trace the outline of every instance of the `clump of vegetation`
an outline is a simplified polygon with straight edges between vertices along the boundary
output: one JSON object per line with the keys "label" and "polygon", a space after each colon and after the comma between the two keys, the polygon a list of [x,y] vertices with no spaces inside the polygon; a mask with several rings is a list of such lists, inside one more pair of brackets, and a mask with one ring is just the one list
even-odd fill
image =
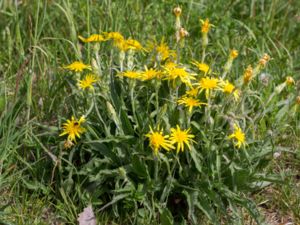
{"label": "clump of vegetation", "polygon": [[[215,40],[227,35],[233,17],[227,19],[228,26],[223,25],[214,17],[200,19],[198,14],[189,17],[192,9],[184,5],[161,3],[170,8],[166,22],[160,29],[170,27],[168,32],[151,32],[152,37],[139,34],[141,29],[131,30],[125,34],[113,26],[92,26],[90,6],[97,3],[78,3],[78,7],[84,6],[88,15],[83,27],[77,33],[76,13],[71,10],[72,4],[67,1],[63,3],[48,3],[66,17],[70,31],[69,38],[61,38],[45,35],[38,27],[46,26],[46,10],[40,1],[24,8],[36,7],[35,23],[32,42],[29,49],[24,49],[24,43],[20,35],[20,27],[24,21],[18,19],[18,4],[14,7],[6,2],[9,11],[14,12],[16,17],[16,44],[21,56],[16,77],[3,76],[3,90],[0,101],[1,119],[0,135],[2,152],[0,188],[9,196],[17,193],[31,199],[39,205],[50,202],[43,213],[53,215],[53,210],[58,215],[54,220],[70,223],[76,223],[79,212],[91,204],[100,223],[137,224],[220,224],[225,222],[231,224],[243,224],[245,211],[258,224],[262,224],[264,219],[255,203],[251,198],[251,194],[259,191],[273,183],[282,183],[283,179],[274,172],[272,165],[283,133],[288,134],[288,129],[297,125],[300,104],[295,76],[288,73],[283,76],[274,70],[277,57],[270,48],[252,49],[245,43],[258,39],[248,26],[241,24],[249,39],[226,36],[223,45]],[[20,206],[12,207],[9,198],[4,198],[4,222],[11,221],[21,224],[27,221],[20,217],[11,218],[12,211],[22,211]],[[9,66],[15,49],[8,49],[7,73],[14,72]],[[152,3],[130,3],[134,7],[150,7],[158,11]],[[11,31],[7,29],[3,32],[7,40],[12,42]],[[146,14],[147,24],[156,19]],[[119,8],[110,2],[105,2],[105,6]],[[112,22],[118,20],[111,17]]]}

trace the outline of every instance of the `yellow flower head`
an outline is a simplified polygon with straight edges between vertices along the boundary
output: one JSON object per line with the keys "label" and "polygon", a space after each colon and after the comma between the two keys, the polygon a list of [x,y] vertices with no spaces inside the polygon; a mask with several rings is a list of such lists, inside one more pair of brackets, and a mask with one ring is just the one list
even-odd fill
{"label": "yellow flower head", "polygon": [[158,155],[158,152],[160,148],[162,148],[168,151],[175,148],[174,147],[169,139],[168,141],[169,135],[163,135],[163,130],[161,129],[160,131],[159,126],[157,130],[158,131],[153,131],[152,127],[150,125],[150,132],[144,136],[148,137],[150,144],[150,146],[154,152],[154,155]]}
{"label": "yellow flower head", "polygon": [[181,81],[182,82],[190,86],[191,86],[191,80],[195,79],[193,74],[191,74],[185,70],[185,68],[176,67],[172,68],[165,67],[165,73],[166,77],[165,79],[169,80],[173,80],[173,84],[175,85],[175,82],[178,77]]}
{"label": "yellow flower head", "polygon": [[85,129],[82,127],[81,126],[82,123],[85,122],[85,117],[83,116],[78,120],[77,120],[72,116],[71,120],[67,120],[67,122],[63,124],[63,130],[64,130],[59,136],[69,135],[68,136],[68,140],[76,142],[76,137],[80,138],[80,136],[84,131],[85,133]]}
{"label": "yellow flower head", "polygon": [[89,65],[87,65],[79,61],[76,61],[72,63],[72,64],[62,67],[71,71],[80,72],[81,72],[85,69],[90,70],[92,70],[92,67]]}
{"label": "yellow flower head", "polygon": [[103,35],[95,34],[93,34],[87,38],[81,37],[83,36],[78,36],[78,38],[82,41],[86,43],[91,42],[101,42],[105,41],[105,37],[104,39]]}
{"label": "yellow flower head", "polygon": [[176,129],[174,128],[169,129],[171,130],[170,140],[172,143],[173,144],[177,144],[177,153],[181,151],[184,152],[184,146],[187,145],[188,149],[191,150],[191,142],[196,142],[192,139],[195,137],[193,134],[190,134],[190,128],[186,130],[181,130],[178,124],[176,127]]}
{"label": "yellow flower head", "polygon": [[181,15],[182,11],[182,9],[178,6],[174,8],[173,11],[176,17],[179,17]]}
{"label": "yellow flower head", "polygon": [[229,57],[231,59],[235,59],[238,55],[238,51],[234,49],[232,50],[231,51]]}
{"label": "yellow flower head", "polygon": [[190,90],[186,91],[185,97],[186,96],[196,97],[198,95],[199,89],[197,88],[191,88]]}
{"label": "yellow flower head", "polygon": [[207,34],[209,32],[210,28],[210,27],[213,25],[209,23],[209,19],[207,19],[204,21],[200,19],[201,24],[202,24],[201,28],[201,32],[205,34]]}
{"label": "yellow flower head", "polygon": [[223,80],[219,80],[219,85],[222,91],[227,94],[230,94],[234,91],[235,87],[235,86],[227,80],[225,81]]}
{"label": "yellow flower head", "polygon": [[141,80],[146,81],[146,80],[150,80],[154,78],[161,78],[162,74],[162,72],[160,71],[158,71],[152,68],[149,69],[146,67],[145,71],[141,72]]}
{"label": "yellow flower head", "polygon": [[164,66],[163,66],[165,70],[171,70],[179,66],[178,65],[178,64],[172,61],[167,61],[169,62],[166,62]]}
{"label": "yellow flower head", "polygon": [[83,89],[84,90],[88,88],[91,89],[93,89],[93,84],[98,81],[97,77],[96,76],[92,74],[87,74],[89,75],[86,75],[84,79],[80,80],[78,80],[78,84],[79,88]]}
{"label": "yellow flower head", "polygon": [[210,92],[215,89],[218,89],[219,88],[218,84],[219,80],[215,78],[203,77],[205,78],[201,78],[198,84],[200,88],[200,92],[202,92],[204,89],[205,91],[206,98],[209,98]]}
{"label": "yellow flower head", "polygon": [[125,77],[133,79],[140,79],[141,77],[141,72],[135,71],[126,71],[122,73],[117,74],[119,75],[117,76],[124,77]]}
{"label": "yellow flower head", "polygon": [[261,67],[265,67],[265,66],[270,59],[270,56],[269,55],[265,53],[261,59],[259,60],[259,64]]}
{"label": "yellow flower head", "polygon": [[208,73],[210,69],[209,65],[208,65],[204,63],[199,62],[195,60],[193,60],[192,63],[194,65],[201,71],[205,73],[206,74]]}
{"label": "yellow flower head", "polygon": [[103,32],[103,34],[106,40],[112,40],[116,42],[118,42],[124,40],[124,38],[122,34],[118,32]]}
{"label": "yellow flower head", "polygon": [[251,80],[253,76],[253,69],[251,65],[249,65],[244,72],[243,78],[244,84],[248,84]]}
{"label": "yellow flower head", "polygon": [[240,97],[241,93],[242,92],[238,89],[235,89],[233,93],[233,94],[235,101],[238,101]]}
{"label": "yellow flower head", "polygon": [[120,49],[122,51],[128,51],[129,49],[137,51],[140,50],[142,50],[142,46],[137,40],[131,39],[126,40],[122,39],[118,41],[116,41],[114,42],[116,47]]}
{"label": "yellow flower head", "polygon": [[288,76],[286,78],[286,83],[287,85],[291,85],[295,84],[295,80],[292,78],[294,77]]}
{"label": "yellow flower head", "polygon": [[159,58],[163,61],[171,57],[176,58],[176,54],[174,50],[169,49],[169,47],[164,41],[164,39],[162,39],[159,45],[155,42],[149,42],[149,48],[150,50],[154,49],[157,53]]}
{"label": "yellow flower head", "polygon": [[127,41],[126,39],[126,43],[129,49],[136,50],[142,50],[143,48],[141,44],[136,40],[132,39],[128,39]]}
{"label": "yellow flower head", "polygon": [[207,103],[200,102],[199,100],[192,97],[183,96],[182,98],[177,101],[179,105],[184,105],[189,108],[189,113],[191,113],[193,109],[193,107],[197,107],[203,105],[207,105]]}
{"label": "yellow flower head", "polygon": [[234,124],[234,131],[229,137],[230,139],[234,138],[236,141],[235,147],[236,145],[239,149],[243,144],[244,146],[246,142],[245,141],[245,135],[241,129],[237,124]]}

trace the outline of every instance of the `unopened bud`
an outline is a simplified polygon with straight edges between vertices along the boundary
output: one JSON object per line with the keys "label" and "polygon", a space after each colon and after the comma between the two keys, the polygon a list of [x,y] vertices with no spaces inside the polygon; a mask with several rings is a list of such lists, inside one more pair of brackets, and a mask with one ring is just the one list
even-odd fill
{"label": "unopened bud", "polygon": [[253,76],[253,69],[251,65],[249,65],[244,72],[243,78],[244,82],[244,84],[248,84],[251,80]]}
{"label": "unopened bud", "polygon": [[300,96],[297,96],[296,98],[296,102],[299,106],[300,104]]}
{"label": "unopened bud", "polygon": [[269,55],[265,53],[261,59],[259,61],[259,65],[263,67],[265,67],[265,66],[270,59],[270,56]]}
{"label": "unopened bud", "polygon": [[291,85],[295,84],[295,80],[290,76],[287,76],[286,79],[286,83],[287,85]]}
{"label": "unopened bud", "polygon": [[233,59],[235,59],[238,55],[239,54],[237,50],[233,49],[232,51],[231,49],[230,56],[229,57]]}
{"label": "unopened bud", "polygon": [[173,11],[176,17],[179,17],[181,15],[182,11],[182,9],[178,6],[174,8]]}

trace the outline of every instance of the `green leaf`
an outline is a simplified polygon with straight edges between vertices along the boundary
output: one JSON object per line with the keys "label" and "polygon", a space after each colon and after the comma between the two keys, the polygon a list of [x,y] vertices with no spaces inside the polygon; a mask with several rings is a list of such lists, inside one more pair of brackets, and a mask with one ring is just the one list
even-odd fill
{"label": "green leaf", "polygon": [[118,156],[116,155],[112,149],[110,149],[104,144],[100,142],[100,144],[98,141],[94,141],[92,142],[88,142],[89,146],[94,150],[95,150],[106,157],[108,157],[112,162],[117,164],[120,161]]}
{"label": "green leaf", "polygon": [[202,196],[201,200],[199,195],[199,198],[197,199],[195,204],[199,210],[200,209],[203,212],[214,225],[218,225],[221,224],[217,219],[217,217],[214,210],[211,206],[211,204],[207,201],[206,196]]}
{"label": "green leaf", "polygon": [[199,153],[193,148],[195,147],[192,147],[190,153],[196,168],[198,171],[199,172],[201,173],[202,172],[201,157]]}
{"label": "green leaf", "polygon": [[160,211],[160,219],[161,225],[172,225],[174,224],[174,220],[172,215],[170,211],[166,208],[165,208],[161,210]]}

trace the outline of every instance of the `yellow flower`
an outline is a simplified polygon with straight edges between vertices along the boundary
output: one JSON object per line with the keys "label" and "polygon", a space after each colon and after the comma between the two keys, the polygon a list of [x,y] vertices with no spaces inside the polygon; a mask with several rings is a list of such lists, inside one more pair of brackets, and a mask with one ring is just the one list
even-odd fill
{"label": "yellow flower", "polygon": [[191,145],[190,147],[191,142],[196,142],[192,139],[195,137],[193,134],[190,134],[190,128],[186,130],[181,130],[178,124],[176,127],[176,129],[174,128],[169,129],[171,130],[170,141],[173,143],[171,144],[176,144],[177,142],[177,153],[181,151],[184,152],[184,147],[186,144],[190,151],[191,149]]}
{"label": "yellow flower", "polygon": [[98,80],[96,76],[92,74],[87,74],[89,75],[86,75],[84,79],[80,80],[78,80],[78,84],[79,88],[83,89],[83,90],[88,88],[93,89],[93,84]]}
{"label": "yellow flower", "polygon": [[236,140],[236,144],[234,145],[237,146],[239,148],[242,146],[240,145],[245,145],[246,141],[245,143],[245,135],[241,129],[237,124],[234,124],[234,133],[232,133],[229,137],[230,139],[234,138]]}
{"label": "yellow flower", "polygon": [[132,39],[128,39],[127,41],[126,39],[126,43],[129,49],[136,50],[142,50],[143,47],[142,46],[137,40]]}
{"label": "yellow flower", "polygon": [[221,89],[224,93],[230,94],[234,91],[235,87],[234,85],[227,80],[226,81],[222,80],[219,80],[219,85]]}
{"label": "yellow flower", "polygon": [[122,34],[118,32],[103,32],[105,39],[108,40],[112,39],[113,41],[118,42],[124,40],[124,38]]}
{"label": "yellow flower", "polygon": [[176,17],[179,17],[181,15],[182,11],[182,9],[178,6],[174,8],[173,11]]}
{"label": "yellow flower", "polygon": [[157,52],[159,59],[163,61],[171,57],[176,58],[176,54],[174,50],[170,50],[168,46],[164,41],[164,39],[162,39],[159,45],[155,41],[151,42],[148,43],[148,51],[155,50]]}
{"label": "yellow flower", "polygon": [[122,51],[126,51],[130,49],[133,50],[137,51],[138,50],[142,50],[142,46],[137,40],[131,39],[126,40],[122,39],[119,40],[114,42],[116,47],[120,49]]}
{"label": "yellow flower", "polygon": [[186,94],[184,95],[189,96],[196,97],[198,95],[199,89],[197,88],[191,88],[190,90],[186,91]]}
{"label": "yellow flower", "polygon": [[288,76],[286,78],[286,83],[287,85],[291,85],[295,84],[295,80],[292,78],[294,77]]}
{"label": "yellow flower", "polygon": [[121,51],[125,51],[124,52],[128,50],[129,50],[129,46],[127,45],[127,41],[123,39],[116,41],[114,41],[114,45]]}
{"label": "yellow flower", "polygon": [[117,76],[124,77],[125,77],[133,79],[140,79],[141,77],[141,72],[133,71],[126,71],[122,73],[117,74],[119,75]]}
{"label": "yellow flower", "polygon": [[76,137],[80,138],[80,136],[85,130],[81,125],[85,120],[84,116],[80,116],[82,117],[78,120],[77,120],[72,116],[71,120],[67,120],[67,122],[63,124],[63,130],[64,130],[59,136],[69,135],[68,136],[68,140],[76,142]]}
{"label": "yellow flower", "polygon": [[153,130],[150,125],[150,132],[144,136],[148,137],[150,144],[150,146],[154,152],[154,155],[158,155],[158,152],[160,148],[162,148],[168,151],[175,148],[174,147],[169,139],[168,141],[169,135],[163,135],[163,130],[160,130],[158,126],[158,128],[157,131],[153,131]]}
{"label": "yellow flower", "polygon": [[191,80],[194,79],[194,75],[191,74],[184,69],[186,68],[173,67],[175,68],[165,67],[165,73],[166,77],[165,79],[169,80],[173,80],[173,84],[175,87],[175,82],[178,77],[183,83],[184,83],[190,86],[191,86]]}
{"label": "yellow flower", "polygon": [[209,23],[209,19],[207,19],[204,21],[200,19],[201,24],[202,24],[201,28],[201,32],[204,33],[208,33],[210,28],[210,27],[213,25]]}
{"label": "yellow flower", "polygon": [[251,80],[253,76],[253,69],[251,65],[249,65],[244,72],[243,78],[244,84],[248,84]]}
{"label": "yellow flower", "polygon": [[205,73],[205,74],[208,73],[210,68],[209,65],[208,65],[204,63],[199,62],[195,60],[191,62],[193,63],[192,64],[196,66],[199,70]]}
{"label": "yellow flower", "polygon": [[229,57],[231,59],[235,59],[238,55],[239,54],[237,50],[233,49],[234,50],[231,50]]}
{"label": "yellow flower", "polygon": [[203,79],[202,77],[198,84],[200,88],[200,91],[201,93],[204,89],[205,91],[206,98],[208,98],[210,94],[211,90],[217,89],[218,88],[218,84],[219,80],[215,78],[204,77]]}
{"label": "yellow flower", "polygon": [[100,42],[105,41],[105,37],[104,39],[103,35],[95,34],[93,34],[87,38],[81,37],[83,36],[78,36],[78,38],[82,41],[86,43],[89,42]]}
{"label": "yellow flower", "polygon": [[233,94],[235,101],[238,101],[240,97],[241,93],[242,92],[238,89],[235,89],[233,93]]}
{"label": "yellow flower", "polygon": [[167,62],[166,62],[164,66],[163,66],[165,70],[171,70],[179,66],[177,65],[179,64],[174,63],[176,62],[169,61]]}
{"label": "yellow flower", "polygon": [[92,67],[89,65],[87,65],[79,61],[76,61],[71,64],[63,67],[63,68],[73,71],[77,72],[81,72],[85,69],[90,70],[92,70]]}
{"label": "yellow flower", "polygon": [[192,97],[183,96],[182,98],[177,101],[179,105],[183,105],[182,104],[189,108],[189,113],[191,113],[193,109],[193,107],[197,107],[203,105],[207,105],[207,103],[200,102],[199,100]]}
{"label": "yellow flower", "polygon": [[153,79],[154,78],[160,78],[162,73],[161,71],[158,71],[152,68],[149,69],[146,67],[145,71],[141,72],[140,78],[144,81]]}

